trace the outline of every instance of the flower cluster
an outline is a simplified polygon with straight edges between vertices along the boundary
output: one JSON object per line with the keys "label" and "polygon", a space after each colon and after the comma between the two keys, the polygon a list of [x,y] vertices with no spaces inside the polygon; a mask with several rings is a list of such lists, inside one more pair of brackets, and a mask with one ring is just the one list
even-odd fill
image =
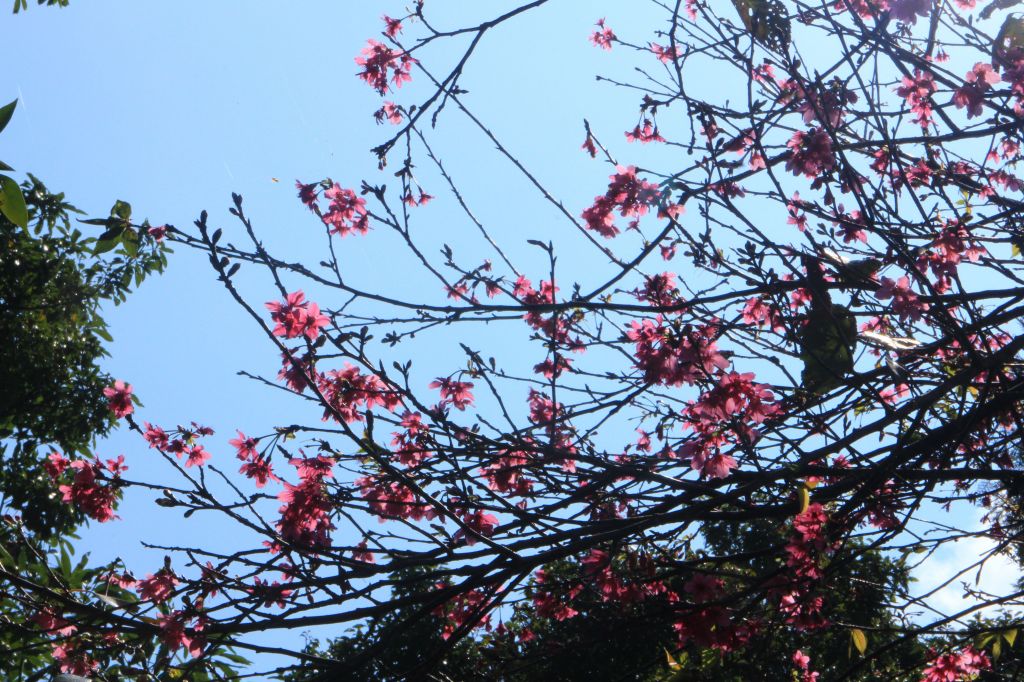
{"label": "flower cluster", "polygon": [[616,38],[615,33],[605,25],[605,19],[601,18],[596,22],[597,30],[592,33],[589,38],[594,45],[605,50],[611,50],[613,42]]}
{"label": "flower cluster", "polygon": [[931,124],[933,112],[931,96],[937,90],[931,72],[923,72],[916,68],[912,76],[903,76],[900,86],[896,90],[896,94],[905,99],[915,117],[915,122],[926,130]]}
{"label": "flower cluster", "polygon": [[64,502],[70,504],[91,518],[102,523],[117,518],[114,513],[120,474],[128,468],[123,464],[124,456],[120,455],[115,459],[109,459],[104,463],[97,458],[90,462],[83,460],[70,461],[55,451],[49,455],[44,467],[53,482],[60,480],[65,471],[72,470],[74,474],[70,483],[62,484],[58,488]]}
{"label": "flower cluster", "polygon": [[928,305],[921,301],[911,289],[909,277],[903,276],[896,280],[886,277],[881,277],[880,286],[875,295],[880,300],[892,299],[892,307],[903,322],[909,320],[918,321],[928,309]]}
{"label": "flower cluster", "polygon": [[626,335],[627,339],[635,343],[637,367],[643,371],[645,382],[675,386],[693,383],[711,376],[715,370],[726,370],[730,364],[719,351],[715,339],[719,330],[713,324],[695,328],[677,329],[673,326],[664,324],[663,318],[659,315],[654,320],[632,321]]}
{"label": "flower cluster", "polygon": [[982,672],[991,668],[991,662],[985,652],[976,650],[973,646],[969,646],[958,652],[950,652],[943,654],[934,654],[928,666],[923,671],[922,682],[956,682],[973,679]]}
{"label": "flower cluster", "polygon": [[116,380],[113,386],[107,387],[103,389],[103,394],[107,399],[109,408],[118,419],[123,418],[131,414],[134,410],[132,395],[132,386],[120,380]]}
{"label": "flower cluster", "polygon": [[238,437],[229,441],[229,444],[236,448],[237,457],[244,462],[239,471],[248,478],[254,480],[257,488],[263,488],[269,480],[279,481],[280,480],[273,472],[269,458],[259,454],[256,449],[258,439],[245,436],[242,432],[238,431]]}
{"label": "flower cluster", "polygon": [[315,341],[320,334],[320,330],[330,322],[330,318],[322,314],[317,304],[312,302],[306,302],[303,291],[299,290],[287,295],[284,303],[274,301],[265,303],[266,308],[271,311],[271,318],[276,324],[272,334],[289,339],[305,336],[309,341]]}
{"label": "flower cluster", "polygon": [[170,433],[158,426],[145,422],[145,430],[143,435],[150,447],[166,454],[173,454],[179,459],[186,455],[185,467],[200,466],[210,459],[211,455],[197,440],[201,437],[213,435],[213,429],[193,422],[189,428],[180,426]]}
{"label": "flower cluster", "polygon": [[614,213],[617,209],[621,217],[634,217],[631,227],[638,226],[638,219],[647,213],[650,207],[656,205],[662,196],[660,188],[656,184],[637,178],[635,166],[616,166],[616,173],[610,176],[611,181],[605,194],[595,198],[593,205],[583,211],[582,216],[588,228],[607,238],[613,237],[620,232],[614,223]]}
{"label": "flower cluster", "polygon": [[822,174],[833,170],[837,164],[832,149],[831,137],[824,129],[812,128],[807,131],[796,131],[787,144],[791,151],[786,161],[786,169],[796,175],[802,174],[806,177],[819,181]]}
{"label": "flower cluster", "polygon": [[356,479],[355,484],[359,488],[363,499],[367,501],[370,511],[378,516],[382,522],[388,519],[410,519],[414,521],[425,519],[429,520],[435,518],[437,514],[433,507],[423,502],[419,501],[414,491],[400,482],[388,482],[379,476],[369,476]]}
{"label": "flower cluster", "polygon": [[361,56],[355,57],[355,63],[363,69],[357,73],[358,77],[374,88],[383,97],[389,90],[389,70],[392,74],[390,81],[398,88],[405,82],[411,81],[411,68],[417,61],[407,52],[394,50],[376,40],[370,39],[361,51]]}
{"label": "flower cluster", "polygon": [[279,508],[280,518],[277,524],[277,529],[285,540],[301,547],[324,548],[330,546],[330,532],[334,527],[330,517],[332,506],[325,487],[325,479],[333,477],[333,461],[323,456],[319,456],[315,458],[293,459],[289,461],[298,471],[300,482],[297,486],[285,481],[284,488],[276,497],[284,504]]}
{"label": "flower cluster", "polygon": [[992,86],[1000,82],[1001,78],[994,70],[991,64],[979,62],[966,74],[964,84],[953,93],[953,102],[957,108],[966,108],[968,119],[982,114],[985,94]]}
{"label": "flower cluster", "polygon": [[365,419],[361,411],[372,409],[376,406],[381,406],[390,411],[397,409],[401,404],[401,399],[398,393],[388,389],[385,383],[376,374],[362,374],[359,369],[346,362],[341,370],[332,370],[318,377],[317,385],[326,402],[323,418],[324,420],[341,418],[345,423],[360,422]]}

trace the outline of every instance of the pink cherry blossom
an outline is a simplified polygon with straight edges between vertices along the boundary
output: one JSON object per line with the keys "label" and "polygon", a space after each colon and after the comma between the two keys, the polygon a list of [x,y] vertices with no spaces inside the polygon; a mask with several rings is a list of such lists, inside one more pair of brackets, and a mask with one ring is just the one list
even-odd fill
{"label": "pink cherry blossom", "polygon": [[103,393],[107,399],[109,408],[117,418],[123,418],[134,412],[134,407],[132,399],[132,386],[120,380],[116,380],[113,386],[104,388]]}

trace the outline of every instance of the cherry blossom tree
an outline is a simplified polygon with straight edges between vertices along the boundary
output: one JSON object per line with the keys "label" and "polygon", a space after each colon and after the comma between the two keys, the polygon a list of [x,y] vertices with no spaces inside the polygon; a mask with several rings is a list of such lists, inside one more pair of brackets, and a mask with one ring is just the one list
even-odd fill
{"label": "cherry blossom tree", "polygon": [[[477,48],[549,3],[534,0],[467,26],[439,26],[424,1],[368,30],[352,74],[381,96],[375,170],[296,184],[324,247],[301,263],[270,253],[238,195],[228,223],[202,212],[192,229],[167,228],[167,240],[205,252],[223,291],[252,316],[254,332],[281,364],[277,376],[253,377],[310,406],[308,423],[242,428],[232,440],[197,422],[177,427],[134,407],[129,378],[109,388],[110,407],[167,466],[167,479],[135,480],[123,461],[52,456],[49,469],[55,494],[96,521],[115,523],[114,501],[138,488],[160,491],[159,506],[183,513],[181,543],[142,579],[113,568],[89,590],[73,591],[1,569],[49,635],[60,670],[98,678],[217,677],[238,650],[279,654],[272,673],[312,671],[306,679],[347,679],[386,652],[385,641],[434,622],[437,631],[393,678],[426,678],[467,641],[496,658],[516,659],[537,636],[532,623],[556,628],[586,614],[641,613],[662,625],[668,643],[633,674],[636,679],[661,679],[745,658],[764,640],[793,644],[769,669],[789,680],[961,680],[989,671],[1017,638],[1016,620],[975,621],[973,615],[1022,605],[1018,586],[974,594],[954,613],[906,584],[856,567],[884,563],[908,572],[957,538],[987,537],[992,551],[963,560],[964,580],[1019,542],[1018,510],[1004,503],[1019,486],[1024,292],[1019,161],[1024,102],[1024,23],[1000,0],[979,8],[973,0],[758,0],[657,2],[665,21],[633,36],[594,16],[593,48],[636,68],[632,82],[606,76],[596,86],[637,102],[637,114],[612,131],[580,121],[580,148],[605,175],[589,205],[569,206],[476,112],[469,81]],[[541,241],[478,219],[472,197],[447,165],[433,126],[449,118],[488,141],[497,162],[511,165],[554,221]],[[292,641],[303,629],[387,621],[383,637],[327,651]],[[237,552],[187,544],[197,511],[230,519],[246,546]],[[378,257],[402,274],[359,283],[345,274],[348,243],[390,244]],[[417,230],[425,214],[443,205],[446,219],[472,225],[479,243],[447,245],[444,230]],[[985,512],[982,528],[962,528],[954,513],[975,504]],[[881,591],[874,612],[847,608],[869,590]],[[273,647],[252,638],[267,631],[291,633]],[[260,271],[264,289],[237,273]],[[418,353],[424,338],[445,353]]]}

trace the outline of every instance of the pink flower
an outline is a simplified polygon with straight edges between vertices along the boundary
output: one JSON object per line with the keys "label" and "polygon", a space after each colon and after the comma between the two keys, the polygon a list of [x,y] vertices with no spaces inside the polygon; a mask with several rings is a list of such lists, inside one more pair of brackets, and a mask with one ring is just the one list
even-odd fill
{"label": "pink flower", "polygon": [[103,393],[108,400],[108,406],[117,418],[123,418],[135,411],[132,399],[132,386],[120,380],[116,380],[113,386],[104,388]]}
{"label": "pink flower", "polygon": [[210,459],[211,455],[209,452],[204,449],[202,445],[196,444],[187,449],[188,456],[185,463],[185,467],[201,466]]}
{"label": "pink flower", "polygon": [[271,311],[271,318],[276,324],[272,334],[290,339],[305,335],[311,341],[315,341],[320,334],[320,330],[330,322],[330,318],[321,314],[317,304],[305,301],[303,292],[299,290],[288,294],[284,303],[276,302],[269,302],[265,304],[267,309]]}
{"label": "pink flower", "polygon": [[612,50],[612,44],[616,37],[613,31],[605,26],[605,19],[601,18],[596,23],[598,30],[591,34],[589,39],[594,45],[606,50]]}
{"label": "pink flower", "polygon": [[691,595],[696,602],[703,602],[710,601],[718,597],[722,592],[723,584],[722,580],[706,573],[697,573],[684,585],[684,591]]}
{"label": "pink flower", "polygon": [[399,19],[395,19],[383,14],[381,18],[385,25],[384,33],[390,38],[395,38],[402,30],[402,21]]}
{"label": "pink flower", "polygon": [[237,431],[238,437],[229,441],[229,444],[236,448],[236,456],[241,460],[245,461],[257,457],[256,447],[258,444],[258,439],[246,436],[241,431]]}
{"label": "pink flower", "polygon": [[193,658],[201,657],[204,644],[202,637],[190,636],[185,631],[186,616],[181,611],[177,610],[165,615],[160,615],[157,619],[161,632],[161,638],[164,643],[172,652],[180,648],[185,648]]}
{"label": "pink flower", "polygon": [[933,0],[889,0],[888,4],[891,12],[894,17],[900,21],[911,24],[915,24],[918,16],[927,17],[931,10],[933,4]]}
{"label": "pink flower", "polygon": [[44,469],[51,479],[55,481],[66,469],[71,462],[61,454],[54,450],[43,463]]}
{"label": "pink flower", "polygon": [[328,547],[330,543],[330,531],[335,527],[329,518],[333,507],[325,492],[322,480],[323,476],[311,475],[296,486],[285,482],[285,489],[278,494],[278,499],[284,503],[279,510],[281,517],[276,527],[284,539],[299,546],[317,548]]}
{"label": "pink flower", "polygon": [[957,108],[967,108],[968,119],[979,115],[983,112],[984,95],[992,86],[1000,82],[1001,78],[994,70],[991,64],[979,62],[974,65],[971,71],[966,74],[964,84],[954,92],[953,101]]}
{"label": "pink flower", "polygon": [[144,436],[145,440],[149,443],[149,447],[157,449],[160,451],[167,449],[169,442],[168,434],[161,428],[153,425],[148,422],[144,422],[145,429]]}
{"label": "pink flower", "polygon": [[682,55],[682,50],[681,46],[677,45],[674,47],[664,47],[654,43],[650,43],[650,49],[661,62],[666,64],[670,63]]}
{"label": "pink flower", "polygon": [[97,459],[91,463],[80,460],[70,462],[67,466],[76,471],[71,485],[59,485],[59,490],[62,494],[62,501],[73,505],[88,516],[102,523],[116,518],[113,509],[116,499],[116,483],[123,466],[113,460],[109,460],[107,468],[114,474],[114,485],[103,485],[98,482],[104,475],[104,465]]}
{"label": "pink flower", "polygon": [[464,382],[456,381],[446,378],[439,378],[429,384],[429,388],[440,388],[441,400],[442,404],[447,403],[452,405],[459,410],[465,410],[466,407],[473,404],[474,400],[471,390],[474,384],[470,382]]}
{"label": "pink flower", "polygon": [[991,663],[985,653],[969,646],[959,652],[951,652],[940,655],[933,655],[928,667],[923,670],[922,682],[956,682],[970,679],[991,667]]}
{"label": "pink flower", "polygon": [[69,637],[77,631],[77,627],[73,625],[52,610],[48,605],[31,617],[32,621],[37,624],[44,633],[50,635],[56,635],[62,637]]}
{"label": "pink flower", "polygon": [[323,416],[323,420],[340,418],[347,423],[365,420],[360,409],[371,409],[378,405],[392,411],[401,406],[401,398],[398,393],[387,388],[386,384],[376,375],[364,375],[355,367],[346,362],[342,370],[333,370],[320,377],[318,387],[328,404]]}
{"label": "pink flower", "polygon": [[781,317],[776,309],[765,301],[762,297],[754,297],[748,299],[741,313],[742,319],[744,323],[758,326],[759,327],[767,326],[774,331],[784,331],[785,328]]}
{"label": "pink flower", "polygon": [[929,128],[933,111],[930,97],[936,90],[932,74],[915,69],[913,76],[903,76],[901,86],[896,89],[896,94],[906,100],[915,116],[915,122],[923,128]]}
{"label": "pink flower", "polygon": [[139,581],[136,588],[142,600],[160,604],[165,602],[173,595],[174,589],[180,582],[172,571],[162,569],[155,574],[148,574],[146,578]]}
{"label": "pink flower", "polygon": [[368,544],[366,539],[363,539],[352,552],[353,560],[371,564],[375,563],[375,558],[373,552],[368,550]]}
{"label": "pink flower", "polygon": [[654,126],[650,120],[646,118],[632,130],[625,133],[627,141],[632,142],[640,142],[644,144],[651,142],[665,142],[664,138],[659,133],[657,127]]}
{"label": "pink flower", "polygon": [[329,226],[331,234],[338,234],[341,238],[353,233],[365,234],[369,231],[368,214],[365,200],[357,195],[353,190],[340,187],[337,183],[332,183],[331,187],[324,191],[324,196],[330,200],[328,210],[321,218],[324,224]]}
{"label": "pink flower", "polygon": [[247,462],[240,468],[239,472],[249,478],[255,480],[256,488],[263,488],[269,480],[279,481],[280,479],[273,473],[271,463],[266,459],[255,455],[252,460]]}
{"label": "pink flower", "polygon": [[650,206],[656,205],[661,197],[661,190],[657,185],[638,178],[636,174],[636,167],[632,166],[627,167],[617,166],[615,175],[610,176],[611,182],[605,195],[596,197],[592,206],[584,210],[581,217],[586,221],[587,227],[607,238],[614,237],[619,231],[615,225],[613,213],[617,210],[622,217],[641,217],[647,213]]}
{"label": "pink flower", "polygon": [[[472,513],[465,515],[462,519],[466,526],[474,531],[481,536],[486,537],[491,537],[499,523],[498,519],[494,515],[486,513],[481,510],[477,510]],[[453,539],[458,540],[464,538],[467,545],[472,545],[476,544],[477,540],[475,536],[460,529],[455,535]]]}
{"label": "pink flower", "polygon": [[897,282],[887,277],[881,278],[881,285],[874,295],[880,300],[886,300],[891,298],[893,310],[897,313],[902,321],[910,320],[915,321],[919,320],[928,309],[927,305],[920,301],[917,296],[910,288],[910,281],[907,276],[903,276]]}
{"label": "pink flower", "polygon": [[386,120],[395,125],[400,124],[403,119],[403,115],[399,107],[392,102],[386,101],[381,108],[374,113],[374,117],[378,124],[382,123]]}
{"label": "pink flower", "polygon": [[296,181],[296,187],[298,190],[298,196],[303,204],[312,210],[316,208],[317,196],[317,190],[319,183],[304,184],[297,180]]}
{"label": "pink flower", "polygon": [[168,230],[168,225],[161,225],[159,226],[153,226],[148,229],[148,234],[152,237],[158,242],[161,242],[165,237]]}
{"label": "pink flower", "polygon": [[357,73],[358,77],[376,89],[380,95],[384,95],[390,89],[388,83],[388,72],[392,72],[391,82],[397,87],[401,87],[403,82],[411,81],[410,71],[415,61],[407,52],[396,51],[371,38],[355,60],[357,65],[363,67],[361,71]]}
{"label": "pink flower", "polygon": [[812,128],[807,131],[797,131],[786,145],[792,150],[786,162],[786,169],[796,175],[804,174],[808,178],[816,179],[821,175],[835,168],[835,160],[831,145],[831,138],[826,131],[816,128]]}

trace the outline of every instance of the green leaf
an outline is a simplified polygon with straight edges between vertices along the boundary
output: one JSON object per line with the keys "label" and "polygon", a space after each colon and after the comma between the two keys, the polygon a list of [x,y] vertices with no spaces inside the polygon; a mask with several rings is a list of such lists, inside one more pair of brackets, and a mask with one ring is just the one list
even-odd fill
{"label": "green leaf", "polygon": [[803,513],[808,509],[810,502],[810,496],[808,487],[804,483],[800,483],[797,491],[799,506],[799,513]]}
{"label": "green leaf", "polygon": [[1003,632],[1003,637],[1007,644],[1012,647],[1014,645],[1018,630],[1015,628]]}
{"label": "green leaf", "polygon": [[10,166],[4,162],[0,161],[0,171],[13,171],[14,169]]}
{"label": "green leaf", "polygon": [[138,234],[133,228],[126,228],[122,236],[122,244],[128,256],[135,258],[138,254],[140,239]]}
{"label": "green leaf", "polygon": [[992,58],[995,63],[1003,62],[1006,55],[1011,52],[1024,47],[1024,19],[1011,14],[1006,17],[992,46]]}
{"label": "green leaf", "polygon": [[820,395],[840,385],[844,377],[853,370],[854,354],[857,341],[856,320],[846,307],[834,304],[829,308],[817,308],[812,306],[800,335],[801,352],[800,357],[804,364],[801,378],[805,389]]}
{"label": "green leaf", "polygon": [[132,209],[130,204],[121,200],[117,200],[110,212],[111,217],[118,217],[125,221],[129,221],[131,217]]}
{"label": "green leaf", "polygon": [[135,603],[124,599],[117,598],[107,594],[94,593],[97,598],[112,607],[133,610],[136,608]]}
{"label": "green leaf", "polygon": [[27,230],[28,224],[28,212],[22,191],[17,182],[8,176],[0,175],[0,212],[11,222]]}
{"label": "green leaf", "polygon": [[790,21],[787,15],[785,7],[780,0],[732,0],[744,26],[755,40],[770,49],[782,52],[787,52],[789,47],[791,31]]}
{"label": "green leaf", "polygon": [[868,642],[867,638],[864,632],[857,628],[851,628],[851,638],[853,645],[861,655],[864,655],[866,651]]}
{"label": "green leaf", "polygon": [[1,133],[10,121],[12,117],[17,104],[17,100],[15,100],[0,108],[0,131]]}
{"label": "green leaf", "polygon": [[93,248],[93,253],[96,255],[102,254],[112,250],[119,244],[119,237],[114,237],[116,238],[98,239]]}

